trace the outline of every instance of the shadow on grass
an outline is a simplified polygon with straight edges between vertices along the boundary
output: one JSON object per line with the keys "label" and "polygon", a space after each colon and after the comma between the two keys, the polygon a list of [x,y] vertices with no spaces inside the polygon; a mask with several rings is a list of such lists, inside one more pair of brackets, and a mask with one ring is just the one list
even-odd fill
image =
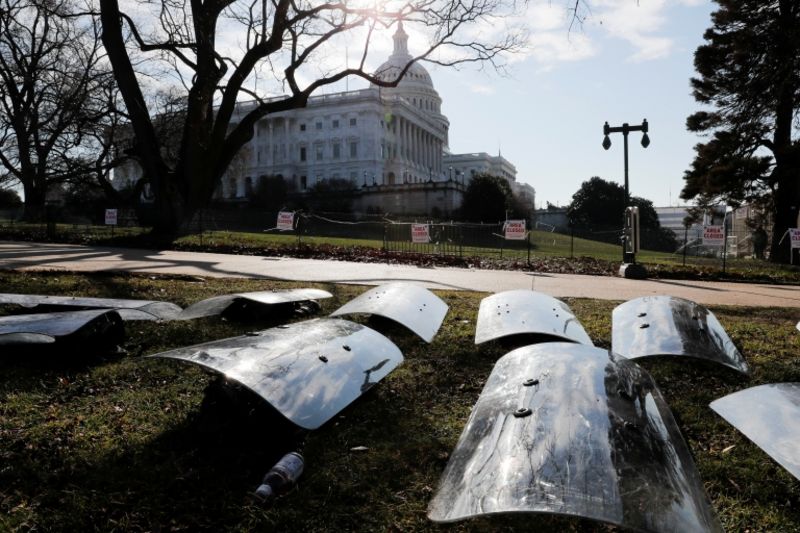
{"label": "shadow on grass", "polygon": [[166,529],[221,529],[240,520],[242,510],[250,506],[249,497],[267,471],[283,454],[301,446],[304,435],[249,391],[214,380],[208,385],[201,407],[179,424],[141,444],[116,446],[114,452],[69,454],[69,436],[60,437],[53,441],[13,442],[6,452],[13,456],[13,466],[6,467],[0,475],[0,483],[10,489],[3,501],[29,502],[36,511],[27,520],[45,530],[82,531],[112,529],[116,527],[153,530]]}

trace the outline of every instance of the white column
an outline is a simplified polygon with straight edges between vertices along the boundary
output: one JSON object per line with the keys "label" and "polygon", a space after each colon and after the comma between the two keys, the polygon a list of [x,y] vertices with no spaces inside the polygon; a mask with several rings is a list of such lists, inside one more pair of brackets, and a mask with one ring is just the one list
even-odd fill
{"label": "white column", "polygon": [[411,165],[413,166],[415,162],[415,147],[414,128],[413,123],[409,123],[409,160]]}
{"label": "white column", "polygon": [[[273,121],[268,119],[266,122],[266,126],[268,130],[268,145],[266,148],[266,152],[265,163],[271,168],[273,164],[272,156],[273,134]],[[272,173],[272,167],[269,172]]]}
{"label": "white column", "polygon": [[428,170],[429,164],[429,142],[427,133],[423,128],[422,132],[423,160],[424,165]]}
{"label": "white column", "polygon": [[430,133],[426,133],[426,148],[427,164],[431,171],[432,172],[434,164],[433,160],[432,139]]}
{"label": "white column", "polygon": [[406,153],[406,159],[411,165],[412,157],[412,144],[411,129],[409,121],[406,118],[405,125],[405,129]]}
{"label": "white column", "polygon": [[421,146],[421,158],[422,164],[426,171],[428,170],[427,153],[427,136],[425,130],[421,128],[420,132]]}
{"label": "white column", "polygon": [[439,154],[439,143],[438,139],[435,135],[433,138],[433,150],[434,166],[435,172],[440,173]]}
{"label": "white column", "polygon": [[401,119],[400,139],[401,145],[401,158],[405,164],[407,160],[407,137],[406,139],[407,131],[407,125],[405,119]]}
{"label": "white column", "polygon": [[409,121],[408,128],[408,159],[412,167],[414,166],[414,125]]}
{"label": "white column", "polygon": [[441,173],[443,169],[442,166],[442,143],[441,141],[437,139],[436,146],[437,167],[439,172]]}
{"label": "white column", "polygon": [[414,129],[415,151],[415,162],[417,166],[421,166],[421,148],[420,131],[419,129],[415,124]]}

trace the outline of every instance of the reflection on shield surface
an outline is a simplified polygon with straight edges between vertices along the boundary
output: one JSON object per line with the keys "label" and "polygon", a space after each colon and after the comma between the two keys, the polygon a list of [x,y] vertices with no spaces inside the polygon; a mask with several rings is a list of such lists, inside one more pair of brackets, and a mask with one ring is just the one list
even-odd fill
{"label": "reflection on shield surface", "polygon": [[205,367],[240,383],[253,391],[294,424],[306,429],[316,429],[373,386],[403,361],[402,353],[389,339],[369,328],[346,320],[336,319],[316,319],[270,329],[248,335],[220,340],[156,354],[151,357],[178,359]]}
{"label": "reflection on shield surface", "polygon": [[13,304],[34,309],[35,311],[62,310],[112,309],[117,311],[123,320],[173,320],[182,309],[173,303],[160,301],[106,298],[15,294],[0,294],[0,304]]}
{"label": "reflection on shield surface", "polygon": [[706,308],[694,302],[680,298],[665,296],[648,296],[625,302],[614,309],[612,319],[612,352],[630,359],[663,356],[684,356],[718,363],[745,374],[750,373],[746,361],[715,316]]}
{"label": "reflection on shield surface", "polygon": [[477,322],[475,340],[477,344],[519,334],[539,336],[543,340],[561,340],[575,342],[592,346],[592,341],[569,307],[564,302],[545,294],[527,290],[513,290],[495,294],[481,300]]}
{"label": "reflection on shield surface", "polygon": [[337,316],[353,314],[368,314],[381,316],[390,319],[403,325],[427,342],[431,342],[441,326],[448,309],[447,304],[427,289],[411,283],[395,282],[375,287],[360,295],[332,313],[331,316]]}
{"label": "reflection on shield surface", "polygon": [[778,383],[757,386],[730,394],[711,403],[710,407],[762,449],[771,457],[800,480],[800,383]]}
{"label": "reflection on shield surface", "polygon": [[5,316],[0,318],[0,345],[52,344],[58,341],[70,342],[85,341],[88,349],[102,345],[106,346],[121,343],[124,333],[121,318],[116,311],[105,309]]}
{"label": "reflection on shield surface", "polygon": [[223,295],[206,299],[191,305],[182,311],[176,318],[182,320],[213,316],[221,314],[232,306],[270,306],[330,298],[332,294],[324,290],[307,288],[276,291],[258,291]]}
{"label": "reflection on shield surface", "polygon": [[631,361],[609,355],[608,351],[575,343],[545,343],[513,350],[497,362],[471,414],[447,466],[429,509],[429,518],[437,522],[450,522],[481,515],[521,512],[547,513],[592,519],[640,531],[669,532],[721,531],[689,452],[670,411],[649,374]]}
{"label": "reflection on shield surface", "polygon": [[0,294],[0,304],[13,304],[37,310],[84,309],[116,309],[123,320],[184,320],[219,315],[234,306],[254,308],[318,300],[332,297],[331,293],[318,289],[304,288],[277,291],[259,291],[222,295],[200,301],[182,310],[177,304],[161,301],[103,298],[13,294]]}

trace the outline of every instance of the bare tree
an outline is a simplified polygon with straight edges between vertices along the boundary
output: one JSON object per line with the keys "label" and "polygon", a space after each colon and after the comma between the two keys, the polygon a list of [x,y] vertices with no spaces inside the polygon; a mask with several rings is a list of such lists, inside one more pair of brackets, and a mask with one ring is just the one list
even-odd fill
{"label": "bare tree", "polygon": [[10,178],[22,184],[25,197],[25,219],[36,219],[42,215],[48,191],[52,186],[80,178],[106,165],[108,160],[99,143],[107,134],[108,100],[112,95],[110,70],[103,68],[103,51],[97,26],[91,20],[76,17],[70,0],[0,0],[0,123],[0,162]]}
{"label": "bare tree", "polygon": [[[103,40],[137,140],[138,155],[144,174],[155,192],[157,232],[170,235],[209,201],[223,174],[242,146],[252,138],[256,122],[268,114],[305,106],[310,96],[317,90],[354,75],[380,86],[395,86],[414,61],[425,60],[448,66],[466,62],[486,62],[499,66],[503,54],[520,48],[524,39],[520,33],[491,31],[500,25],[502,15],[514,7],[515,1],[493,0],[409,0],[402,2],[369,2],[363,1],[319,2],[303,0],[252,0],[244,3],[231,0],[163,0],[147,4],[152,16],[122,12],[118,0],[100,0]],[[142,77],[129,59],[134,50],[150,54],[168,68],[186,91],[185,117],[177,158],[170,163],[161,155],[164,139],[160,138],[142,88]],[[430,37],[426,49],[393,75],[380,77],[368,69],[371,41],[377,31],[390,28],[401,21]],[[360,59],[355,65],[326,66],[325,60],[334,55],[343,59],[342,40],[359,43]],[[279,85],[281,96],[265,99],[259,93],[270,78]],[[256,101],[243,116],[237,116],[237,101],[244,95]],[[126,38],[131,37],[138,50],[126,46]]]}

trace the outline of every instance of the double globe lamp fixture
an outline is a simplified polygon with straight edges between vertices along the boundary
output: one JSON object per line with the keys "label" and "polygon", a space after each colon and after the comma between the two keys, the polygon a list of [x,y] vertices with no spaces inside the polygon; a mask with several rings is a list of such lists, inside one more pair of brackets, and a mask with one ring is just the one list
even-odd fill
{"label": "double globe lamp fixture", "polygon": [[627,136],[630,131],[643,131],[643,136],[640,144],[646,149],[650,144],[650,140],[648,134],[648,123],[646,119],[644,119],[642,124],[637,126],[631,126],[627,123],[625,123],[620,127],[610,127],[607,121],[604,125],[604,139],[602,145],[605,150],[608,150],[612,144],[608,134],[612,133],[621,132],[625,137],[627,142]]}

